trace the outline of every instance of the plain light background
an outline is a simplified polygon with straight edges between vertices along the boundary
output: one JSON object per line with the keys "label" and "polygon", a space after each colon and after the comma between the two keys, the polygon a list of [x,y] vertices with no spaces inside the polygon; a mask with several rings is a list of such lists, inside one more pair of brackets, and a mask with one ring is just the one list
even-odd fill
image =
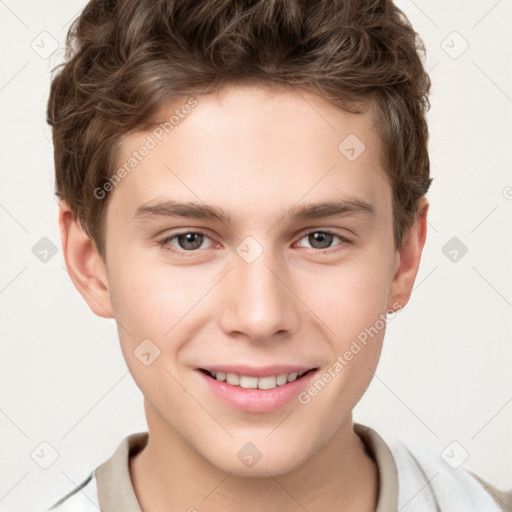
{"label": "plain light background", "polygon": [[[427,242],[410,304],[388,324],[382,358],[371,386],[355,410],[355,420],[372,426],[387,439],[393,437],[419,441],[442,453],[448,446],[458,458],[468,452],[466,466],[500,487],[512,487],[512,231],[512,49],[510,35],[512,4],[509,0],[450,1],[402,0],[398,2],[428,46],[426,64],[433,83],[429,117],[431,166],[434,181],[428,196],[431,204]],[[68,277],[61,251],[54,186],[53,150],[45,115],[51,68],[63,58],[62,47],[67,30],[84,5],[84,1],[56,0],[36,2],[0,0],[0,104],[1,108],[0,263],[0,430],[3,440],[0,461],[0,510],[16,512],[45,509],[85,479],[93,469],[111,455],[125,435],[146,429],[141,394],[128,372],[120,350],[114,321],[94,316]],[[35,254],[44,236],[55,245],[56,253],[43,263]],[[468,249],[462,256],[461,243]]]}

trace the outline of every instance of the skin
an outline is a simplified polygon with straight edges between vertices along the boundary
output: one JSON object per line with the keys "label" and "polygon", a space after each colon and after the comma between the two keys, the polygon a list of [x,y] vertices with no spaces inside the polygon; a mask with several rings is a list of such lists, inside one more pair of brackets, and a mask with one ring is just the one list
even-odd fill
{"label": "skin", "polygon": [[[134,379],[143,393],[149,436],[148,446],[129,463],[136,495],[144,512],[197,509],[203,511],[296,511],[302,507],[316,511],[374,511],[379,486],[376,466],[353,429],[352,410],[369,385],[379,359],[385,328],[381,330],[306,406],[294,399],[274,412],[260,413],[243,412],[217,399],[198,376],[196,368],[209,364],[300,364],[326,371],[364,329],[374,325],[384,311],[402,308],[409,301],[426,236],[427,199],[421,198],[416,221],[405,233],[402,247],[398,251],[393,244],[392,191],[380,162],[381,144],[370,113],[348,114],[313,93],[288,89],[273,90],[253,85],[227,85],[219,93],[197,96],[198,106],[111,191],[106,218],[106,262],[102,259],[63,201],[59,215],[65,261],[72,280],[96,315],[116,319],[122,351]],[[230,225],[209,219],[165,218],[132,219],[138,205],[165,198],[221,206],[231,214]],[[375,213],[299,221],[285,215],[295,205],[357,196],[373,206]],[[163,247],[159,242],[167,237],[196,229],[207,232],[202,244],[185,258],[179,256],[191,246],[174,238]],[[143,339],[150,339],[160,350],[160,356],[147,367],[132,353]],[[352,132],[366,145],[360,156],[351,162],[337,147]],[[235,250],[248,235],[256,239],[264,252],[249,264]],[[236,454],[250,440],[263,455],[256,465],[246,468]],[[150,131],[125,137],[120,163],[144,143]],[[335,234],[323,244],[307,234],[324,230]]]}

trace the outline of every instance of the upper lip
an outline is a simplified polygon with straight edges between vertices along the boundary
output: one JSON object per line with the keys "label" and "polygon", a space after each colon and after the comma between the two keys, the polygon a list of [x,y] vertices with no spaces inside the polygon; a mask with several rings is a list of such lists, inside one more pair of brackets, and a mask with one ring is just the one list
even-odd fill
{"label": "upper lip", "polygon": [[226,373],[231,373],[245,376],[256,377],[261,377],[272,376],[286,373],[287,374],[297,372],[298,374],[302,374],[310,370],[316,369],[316,367],[299,365],[280,364],[282,365],[273,365],[261,367],[257,367],[246,365],[210,365],[198,368],[214,373],[221,372]]}

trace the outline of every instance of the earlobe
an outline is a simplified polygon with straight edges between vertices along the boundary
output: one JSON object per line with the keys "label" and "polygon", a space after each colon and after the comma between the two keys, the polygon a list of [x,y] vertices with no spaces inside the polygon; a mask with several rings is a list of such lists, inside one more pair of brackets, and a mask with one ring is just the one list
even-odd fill
{"label": "earlobe", "polygon": [[429,204],[424,196],[420,201],[418,208],[418,214],[416,219],[412,225],[405,231],[402,246],[397,252],[397,257],[395,270],[389,293],[388,306],[389,310],[398,310],[404,307],[409,300],[414,284],[418,270],[424,245],[426,240],[427,218]]}
{"label": "earlobe", "polygon": [[62,250],[69,275],[75,286],[95,314],[104,318],[114,318],[112,308],[105,265],[94,244],[83,230],[66,201],[61,201],[59,207],[59,224],[61,235]]}

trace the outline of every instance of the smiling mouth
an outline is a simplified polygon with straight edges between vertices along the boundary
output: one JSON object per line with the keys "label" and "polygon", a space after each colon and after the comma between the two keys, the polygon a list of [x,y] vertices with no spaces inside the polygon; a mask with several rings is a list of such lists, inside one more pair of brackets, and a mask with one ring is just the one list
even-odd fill
{"label": "smiling mouth", "polygon": [[271,389],[285,385],[296,380],[299,380],[307,374],[317,370],[317,367],[300,373],[296,372],[286,373],[282,373],[261,377],[250,376],[233,373],[217,372],[212,372],[208,370],[200,368],[199,370],[211,378],[220,382],[225,382],[230,385],[247,389],[259,389],[264,390]]}

